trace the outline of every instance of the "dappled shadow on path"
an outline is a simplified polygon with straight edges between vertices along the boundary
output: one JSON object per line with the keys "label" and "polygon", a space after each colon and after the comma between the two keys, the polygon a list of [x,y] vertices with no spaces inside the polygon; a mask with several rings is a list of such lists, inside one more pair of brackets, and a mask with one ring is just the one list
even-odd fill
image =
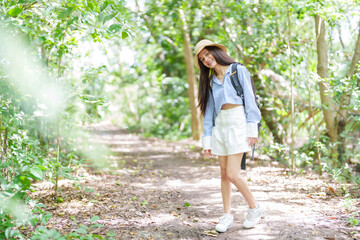
{"label": "dappled shadow on path", "polygon": [[69,215],[77,216],[78,222],[87,225],[91,216],[97,215],[101,218],[96,223],[104,225],[95,232],[104,236],[110,231],[117,235],[114,239],[309,239],[349,239],[357,229],[346,224],[348,214],[341,203],[342,198],[327,193],[329,183],[325,184],[323,179],[310,175],[299,176],[290,174],[281,167],[271,167],[268,163],[250,162],[247,171],[241,174],[247,179],[256,199],[268,208],[265,216],[255,228],[246,230],[241,227],[247,209],[245,200],[234,187],[232,203],[235,222],[233,227],[223,234],[217,234],[212,231],[223,212],[220,189],[220,175],[216,159],[204,160],[200,153],[199,143],[192,141],[173,142],[152,138],[144,138],[128,133],[124,130],[108,126],[95,130],[97,143],[108,145],[112,153],[107,157],[111,164],[107,168],[91,172],[85,170],[87,178],[79,185],[93,190],[76,192],[64,183],[62,193],[65,200],[54,213],[64,213],[66,217],[54,218],[53,226],[70,233],[75,227]]}

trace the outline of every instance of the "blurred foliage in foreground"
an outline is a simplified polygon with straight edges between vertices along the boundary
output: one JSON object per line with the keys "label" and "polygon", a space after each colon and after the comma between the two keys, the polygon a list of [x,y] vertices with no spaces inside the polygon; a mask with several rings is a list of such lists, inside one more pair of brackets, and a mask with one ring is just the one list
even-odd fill
{"label": "blurred foliage in foreground", "polygon": [[[246,65],[254,77],[261,100],[263,119],[262,141],[258,151],[281,163],[289,164],[289,156],[292,125],[296,142],[294,154],[296,167],[318,171],[320,166],[338,181],[360,183],[360,111],[359,70],[354,76],[345,77],[352,58],[358,30],[359,8],[357,1],[239,1],[184,1],[166,0],[161,2],[153,0],[128,2],[105,0],[97,1],[51,0],[0,0],[0,20],[3,38],[24,39],[26,47],[16,46],[19,50],[9,58],[5,53],[13,42],[0,46],[0,208],[0,238],[22,239],[24,231],[33,231],[32,239],[94,239],[88,228],[82,227],[68,236],[62,236],[55,230],[49,230],[42,226],[51,218],[51,214],[43,209],[43,204],[29,197],[29,193],[36,190],[33,184],[39,181],[51,181],[54,186],[53,201],[61,201],[57,194],[59,178],[72,179],[77,167],[89,159],[89,155],[99,151],[83,140],[89,136],[78,129],[89,124],[106,120],[140,134],[174,140],[185,139],[191,137],[191,121],[184,55],[184,35],[189,34],[192,45],[205,37],[227,46],[231,55]],[[331,96],[337,105],[348,111],[346,129],[340,134],[345,138],[344,161],[340,163],[331,150],[338,144],[330,142],[322,110],[329,106],[321,104],[318,84],[320,80],[316,70],[317,62],[314,14],[320,15],[326,22],[329,62],[329,82],[332,89]],[[42,67],[42,78],[32,77],[34,69],[29,69],[29,61]],[[295,111],[291,112],[290,92],[292,83],[294,89]],[[345,93],[351,96],[350,105],[341,106],[341,98]],[[49,93],[40,91],[44,85],[55,86],[59,90]],[[62,103],[55,109],[50,109],[47,100]],[[181,18],[180,10],[185,14],[185,23]],[[24,57],[27,51],[31,52],[29,58]],[[23,87],[26,82],[31,90]],[[186,23],[188,32],[182,27]],[[110,232],[106,238],[111,239]],[[353,218],[352,223],[359,221]]]}

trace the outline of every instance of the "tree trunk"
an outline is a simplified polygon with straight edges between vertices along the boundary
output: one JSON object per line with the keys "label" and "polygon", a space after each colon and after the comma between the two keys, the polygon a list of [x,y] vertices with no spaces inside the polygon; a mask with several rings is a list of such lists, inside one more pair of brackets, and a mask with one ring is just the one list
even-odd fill
{"label": "tree trunk", "polygon": [[[359,29],[358,38],[355,46],[354,55],[349,69],[347,73],[346,77],[354,77],[352,76],[356,73],[357,67],[358,63],[359,65],[360,57],[360,29]],[[359,21],[358,27],[360,28],[360,23]]]}
{"label": "tree trunk", "polygon": [[[338,128],[337,130],[339,138],[338,150],[339,156],[339,164],[342,164],[344,159],[343,157],[345,154],[346,142],[346,138],[344,134],[346,128],[346,124],[348,117],[349,112],[347,108],[350,104],[351,96],[351,90],[349,91],[344,91],[340,102],[338,117]],[[358,38],[355,47],[353,58],[349,69],[346,75],[347,78],[352,78],[353,76],[356,72],[357,68],[357,64],[359,63],[360,59],[360,31],[359,29]],[[359,25],[360,27],[360,22]]]}
{"label": "tree trunk", "polygon": [[[321,79],[318,84],[319,84],[321,101],[323,108],[324,119],[326,124],[327,131],[329,135],[331,143],[335,145],[338,139],[336,118],[337,116],[337,108],[332,99],[332,94],[330,85],[327,79],[329,77],[328,72],[327,44],[325,38],[325,24],[324,20],[319,17],[321,16],[315,15],[315,23],[317,50],[318,59],[317,72]],[[335,157],[337,154],[337,150],[334,146],[332,149],[332,153]]]}
{"label": "tree trunk", "polygon": [[195,77],[193,57],[192,50],[190,42],[190,37],[185,17],[183,10],[179,10],[182,21],[183,26],[184,38],[184,52],[186,68],[187,80],[189,85],[188,90],[188,94],[190,105],[192,121],[192,135],[193,139],[198,140],[200,139],[202,130],[201,117],[200,111],[198,107],[197,86]]}

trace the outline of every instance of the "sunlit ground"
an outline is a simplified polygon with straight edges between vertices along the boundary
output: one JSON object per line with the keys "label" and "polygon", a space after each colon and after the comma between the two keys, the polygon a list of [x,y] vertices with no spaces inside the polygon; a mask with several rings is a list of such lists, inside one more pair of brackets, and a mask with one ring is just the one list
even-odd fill
{"label": "sunlit ground", "polygon": [[[198,151],[190,151],[189,145],[182,143],[172,143],[157,139],[142,139],[111,127],[104,131],[97,131],[98,142],[111,145],[112,153],[108,158],[113,162],[110,167],[93,171],[85,168],[79,170],[78,176],[85,176],[76,183],[67,180],[61,182],[59,195],[65,200],[53,209],[54,218],[49,226],[68,232],[77,226],[69,216],[74,216],[79,224],[90,224],[90,218],[96,215],[101,218],[96,222],[105,225],[94,232],[105,235],[110,231],[115,232],[118,239],[148,238],[161,239],[171,238],[206,239],[218,234],[212,231],[222,213],[219,170],[216,161],[203,160]],[[233,187],[232,209],[235,219],[234,226],[225,234],[218,235],[217,239],[279,239],[287,239],[291,236],[299,236],[299,239],[317,239],[326,236],[344,239],[357,229],[346,224],[347,218],[355,211],[360,211],[356,201],[348,203],[341,191],[342,186],[326,178],[309,173],[297,174],[268,162],[250,161],[247,172],[241,174],[247,179],[256,199],[268,208],[265,216],[254,229],[244,230],[241,225],[245,218],[247,209],[246,203],[240,193]],[[49,188],[42,193],[40,185],[36,195],[43,196]],[[54,205],[47,197],[49,208]]]}

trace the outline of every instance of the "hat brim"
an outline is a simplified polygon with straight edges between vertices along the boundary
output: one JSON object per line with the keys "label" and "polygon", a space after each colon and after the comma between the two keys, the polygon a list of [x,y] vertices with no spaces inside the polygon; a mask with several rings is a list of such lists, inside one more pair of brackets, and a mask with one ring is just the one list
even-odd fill
{"label": "hat brim", "polygon": [[198,54],[205,48],[210,46],[214,46],[219,48],[223,50],[225,52],[227,52],[227,50],[225,46],[220,44],[212,43],[210,44],[203,44],[205,45],[200,47],[195,55],[194,60],[195,66],[198,68],[200,68],[199,63]]}

